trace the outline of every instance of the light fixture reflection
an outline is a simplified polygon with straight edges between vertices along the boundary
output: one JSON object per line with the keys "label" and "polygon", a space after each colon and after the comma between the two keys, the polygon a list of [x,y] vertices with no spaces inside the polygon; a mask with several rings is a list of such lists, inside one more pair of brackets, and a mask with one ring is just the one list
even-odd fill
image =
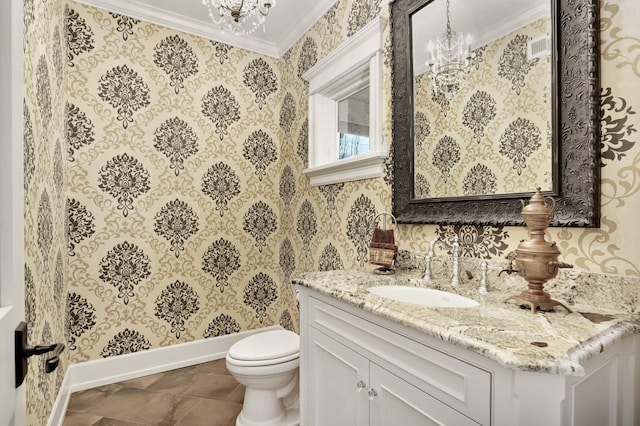
{"label": "light fixture reflection", "polygon": [[451,29],[450,17],[450,1],[446,0],[446,10],[447,24],[445,33],[435,41],[429,40],[427,47],[430,53],[431,57],[427,64],[429,67],[429,75],[434,81],[433,90],[436,95],[442,94],[449,100],[453,98],[466,74],[470,73],[470,63],[475,54],[471,50],[471,35],[469,34],[465,37],[460,33],[456,32]]}

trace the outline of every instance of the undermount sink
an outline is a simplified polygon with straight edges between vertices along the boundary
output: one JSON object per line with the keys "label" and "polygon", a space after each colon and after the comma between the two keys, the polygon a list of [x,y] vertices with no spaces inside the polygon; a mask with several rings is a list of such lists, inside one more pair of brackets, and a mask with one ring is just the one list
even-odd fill
{"label": "undermount sink", "polygon": [[459,308],[465,308],[479,306],[479,303],[469,298],[453,293],[429,288],[395,285],[381,285],[368,288],[367,290],[377,296],[403,302],[430,307]]}

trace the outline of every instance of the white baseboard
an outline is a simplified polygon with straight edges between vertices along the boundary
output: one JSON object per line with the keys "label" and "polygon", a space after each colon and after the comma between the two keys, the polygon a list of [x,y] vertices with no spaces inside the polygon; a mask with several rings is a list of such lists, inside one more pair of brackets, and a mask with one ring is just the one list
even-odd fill
{"label": "white baseboard", "polygon": [[280,325],[269,327],[180,344],[112,357],[74,364],[68,367],[48,421],[47,426],[58,426],[62,425],[71,393],[157,373],[224,358],[229,348],[236,342],[249,335],[273,329],[281,329]]}

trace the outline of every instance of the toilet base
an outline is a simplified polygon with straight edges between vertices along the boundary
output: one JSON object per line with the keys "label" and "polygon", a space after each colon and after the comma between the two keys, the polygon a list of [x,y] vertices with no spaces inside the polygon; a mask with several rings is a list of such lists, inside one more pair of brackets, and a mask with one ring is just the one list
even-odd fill
{"label": "toilet base", "polygon": [[299,385],[298,370],[296,369],[288,384],[275,390],[252,388],[245,388],[243,407],[236,420],[236,426],[297,426],[300,424],[299,407]]}
{"label": "toilet base", "polygon": [[299,409],[295,409],[287,409],[282,417],[274,419],[267,423],[263,422],[257,423],[246,419],[241,412],[236,419],[236,426],[300,426],[300,416]]}

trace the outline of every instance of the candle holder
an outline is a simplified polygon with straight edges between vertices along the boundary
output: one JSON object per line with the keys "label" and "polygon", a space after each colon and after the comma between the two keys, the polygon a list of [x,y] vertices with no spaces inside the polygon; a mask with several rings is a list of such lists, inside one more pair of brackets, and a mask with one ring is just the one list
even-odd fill
{"label": "candle holder", "polygon": [[538,187],[536,192],[531,198],[528,205],[521,199],[523,209],[521,215],[527,226],[530,239],[521,241],[516,250],[515,271],[528,282],[528,288],[517,295],[511,297],[506,300],[514,300],[517,304],[530,307],[533,314],[538,310],[545,311],[551,311],[556,306],[560,306],[572,312],[569,308],[559,301],[552,299],[544,289],[544,283],[556,276],[559,268],[570,268],[574,266],[557,260],[560,252],[555,242],[549,242],[545,240],[545,233],[554,214],[555,206],[555,200],[551,197],[544,197]]}

